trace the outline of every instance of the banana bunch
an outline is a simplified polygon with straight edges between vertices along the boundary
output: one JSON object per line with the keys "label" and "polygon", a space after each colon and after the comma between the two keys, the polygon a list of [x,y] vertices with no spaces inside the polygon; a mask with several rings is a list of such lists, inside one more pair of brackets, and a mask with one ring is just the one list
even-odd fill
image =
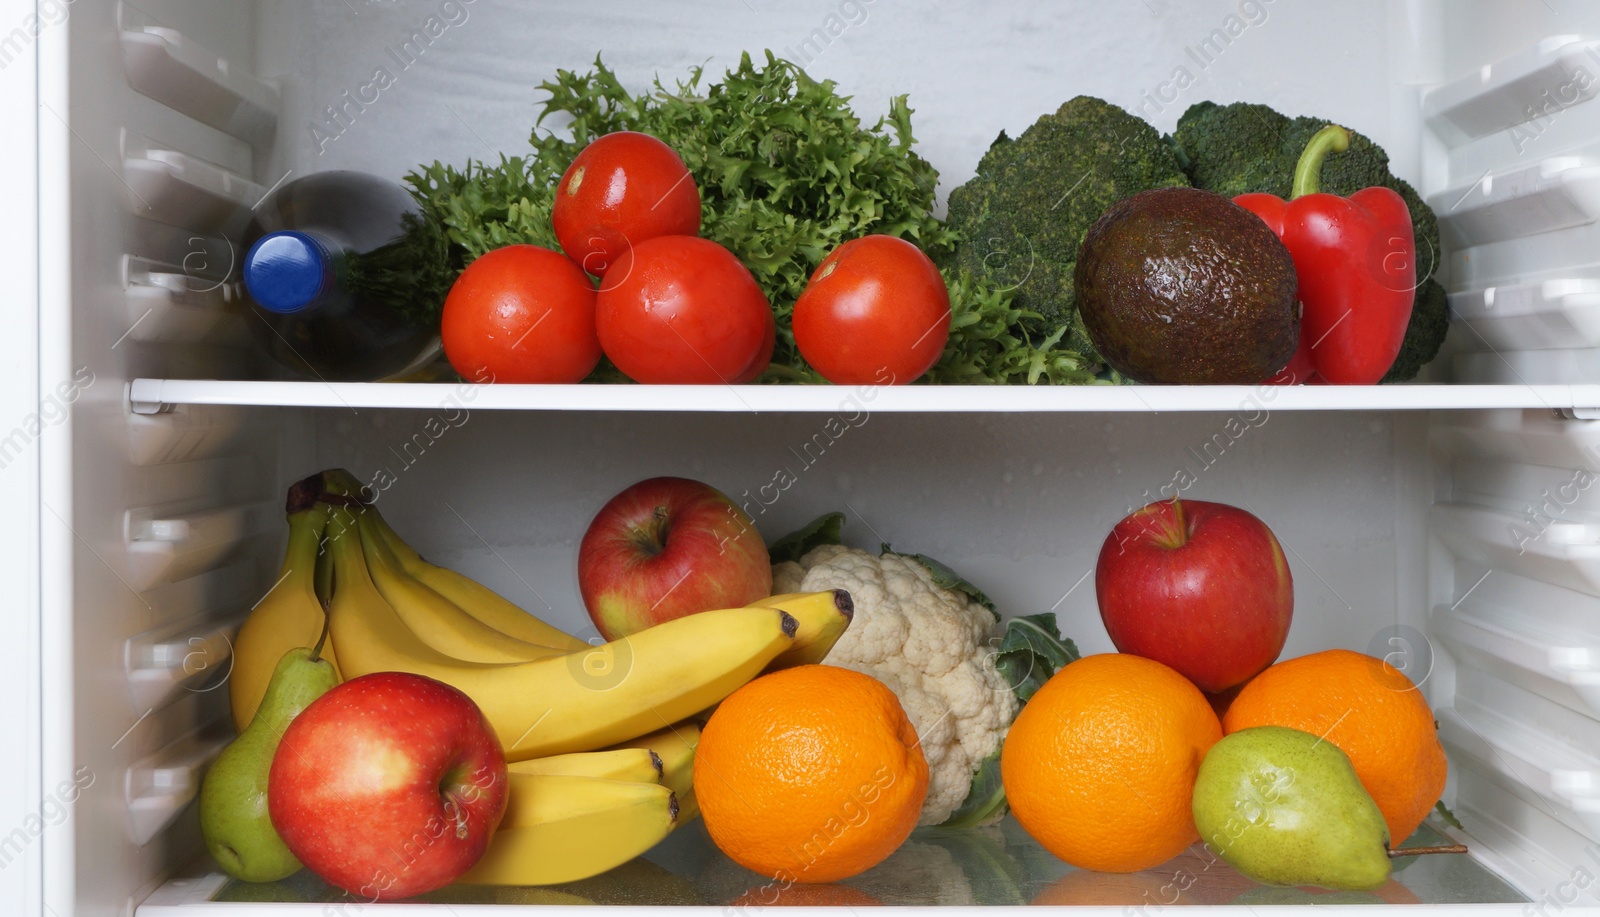
{"label": "banana bunch", "polygon": [[609,749],[530,759],[509,764],[509,800],[506,814],[483,858],[458,881],[469,884],[500,885],[547,885],[579,880],[610,870],[644,853],[692,817],[693,751],[700,733],[696,725],[682,723]]}
{"label": "banana bunch", "polygon": [[[459,573],[427,563],[403,542],[374,509],[356,500],[358,483],[345,472],[330,470],[291,488],[291,540],[280,581],[249,617],[236,645],[232,688],[236,723],[246,725],[266,684],[255,673],[269,674],[284,650],[315,641],[325,614],[329,627],[326,654],[345,679],[391,670],[423,675],[456,687],[475,701],[495,731],[510,763],[510,801],[504,821],[484,858],[462,882],[529,885],[571,881],[603,872],[642,853],[697,813],[692,793],[692,761],[699,730],[688,721],[764,671],[821,661],[849,624],[853,607],[843,591],[774,596],[749,607],[713,610],[676,619],[598,647],[568,635]],[[317,548],[325,545],[324,599],[318,599]]]}

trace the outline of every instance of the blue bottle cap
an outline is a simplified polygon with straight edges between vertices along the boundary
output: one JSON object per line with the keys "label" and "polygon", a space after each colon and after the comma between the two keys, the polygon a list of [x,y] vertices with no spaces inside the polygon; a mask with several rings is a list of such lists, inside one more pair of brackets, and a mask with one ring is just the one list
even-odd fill
{"label": "blue bottle cap", "polygon": [[331,280],[329,258],[324,248],[310,234],[294,231],[280,231],[267,234],[257,241],[245,256],[243,267],[243,279],[250,296],[261,307],[276,313],[292,313],[304,309],[318,297]]}

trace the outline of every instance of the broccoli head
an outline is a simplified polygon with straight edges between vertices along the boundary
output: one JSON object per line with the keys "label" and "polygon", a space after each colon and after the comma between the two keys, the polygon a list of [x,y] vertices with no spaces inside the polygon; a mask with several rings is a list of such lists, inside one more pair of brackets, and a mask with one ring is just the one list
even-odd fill
{"label": "broccoli head", "polygon": [[1449,314],[1446,290],[1431,277],[1418,288],[1411,315],[1401,349],[1390,369],[1381,381],[1385,383],[1408,381],[1416,377],[1424,365],[1432,361],[1439,351],[1448,329]]}
{"label": "broccoli head", "polygon": [[962,236],[955,253],[956,264],[993,286],[1015,290],[1014,307],[1034,314],[1023,326],[1043,338],[1066,326],[1065,346],[1098,360],[1075,309],[1073,279],[1078,250],[1085,232],[1111,205],[1140,191],[1189,184],[1172,146],[1145,121],[1100,99],[1080,95],[1043,117],[1013,140],[1002,133],[982,158],[973,179],[950,192],[947,224]]}
{"label": "broccoli head", "polygon": [[[1223,105],[1205,101],[1191,106],[1180,118],[1173,139],[1179,148],[1187,175],[1194,186],[1230,196],[1259,191],[1285,197],[1290,194],[1294,169],[1310,138],[1330,121],[1311,117],[1290,118],[1265,105],[1238,103]],[[1381,186],[1395,190],[1405,201],[1411,213],[1417,249],[1418,288],[1401,353],[1383,382],[1405,381],[1415,377],[1422,366],[1437,354],[1449,325],[1444,290],[1433,278],[1441,259],[1438,219],[1411,186],[1391,173],[1387,154],[1367,137],[1351,129],[1349,150],[1328,155],[1321,168],[1321,191],[1346,196],[1364,187]]]}

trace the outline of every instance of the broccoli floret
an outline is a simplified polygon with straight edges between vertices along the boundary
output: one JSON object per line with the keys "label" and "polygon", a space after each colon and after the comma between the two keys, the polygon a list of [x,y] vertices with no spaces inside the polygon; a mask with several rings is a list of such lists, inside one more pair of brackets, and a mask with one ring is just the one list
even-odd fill
{"label": "broccoli floret", "polygon": [[1189,184],[1173,148],[1150,124],[1096,97],[1078,96],[1042,118],[1013,140],[1002,133],[979,162],[975,178],[950,193],[947,225],[962,235],[955,254],[956,264],[992,286],[1015,289],[1014,307],[1037,316],[1026,319],[1023,327],[1042,338],[1065,326],[1064,346],[1099,361],[1075,308],[1073,278],[1078,250],[1085,232],[1110,205],[1143,190]]}
{"label": "broccoli floret", "polygon": [[1223,106],[1207,101],[1194,104],[1181,116],[1172,139],[1181,150],[1186,172],[1193,186],[1232,197],[1245,193],[1264,191],[1286,197],[1289,193],[1293,170],[1302,150],[1295,150],[1285,166],[1282,160],[1291,119],[1264,105],[1239,103]]}
{"label": "broccoli floret", "polygon": [[[1247,192],[1264,192],[1288,197],[1295,167],[1310,138],[1330,121],[1308,117],[1290,118],[1264,105],[1237,103],[1226,105],[1203,102],[1191,106],[1180,118],[1173,139],[1182,151],[1186,172],[1194,186],[1232,197]],[[1433,278],[1442,257],[1436,216],[1411,186],[1391,173],[1387,154],[1368,138],[1351,130],[1349,150],[1327,156],[1321,170],[1321,191],[1346,196],[1364,187],[1385,186],[1401,195],[1411,212],[1416,243],[1418,285],[1402,351],[1383,382],[1408,381],[1437,354],[1449,326],[1444,290]]]}

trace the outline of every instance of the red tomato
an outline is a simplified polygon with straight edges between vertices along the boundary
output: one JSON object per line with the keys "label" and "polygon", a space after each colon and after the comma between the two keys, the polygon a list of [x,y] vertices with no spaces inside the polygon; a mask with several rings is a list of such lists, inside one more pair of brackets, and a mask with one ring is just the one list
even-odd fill
{"label": "red tomato", "polygon": [[626,376],[640,383],[695,384],[748,382],[767,367],[775,337],[774,315],[764,293],[749,272],[731,252],[716,243],[696,236],[663,236],[637,243],[622,255],[600,286],[596,307],[596,326],[605,353]]}
{"label": "red tomato", "polygon": [[732,380],[735,384],[746,384],[752,382],[762,374],[770,364],[775,349],[776,335],[775,321],[768,321],[764,340],[755,357],[742,373]]}
{"label": "red tomato", "polygon": [[648,134],[625,131],[607,134],[591,142],[577,156],[559,181],[552,213],[553,229],[562,248],[574,262],[590,274],[601,277],[630,246],[663,235],[698,235],[702,205],[698,189],[681,158],[665,143]]}
{"label": "red tomato", "polygon": [[602,353],[595,325],[595,289],[592,281],[565,256],[540,246],[517,244],[490,251],[471,263],[458,277],[444,303],[440,332],[444,351],[453,368],[469,381],[517,383],[576,383],[586,377],[596,366]]}
{"label": "red tomato", "polygon": [[805,360],[826,379],[837,384],[913,382],[937,362],[947,341],[951,318],[948,290],[939,270],[916,245],[891,236],[870,235],[841,244],[819,266],[794,306],[792,325],[797,347]]}

